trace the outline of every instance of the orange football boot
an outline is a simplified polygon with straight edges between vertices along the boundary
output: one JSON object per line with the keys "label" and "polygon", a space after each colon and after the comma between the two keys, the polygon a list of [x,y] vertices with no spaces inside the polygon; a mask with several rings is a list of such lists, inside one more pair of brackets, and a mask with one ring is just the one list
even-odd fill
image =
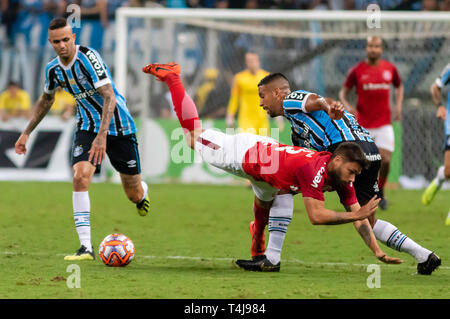
{"label": "orange football boot", "polygon": [[181,70],[180,66],[176,63],[172,62],[171,63],[163,64],[153,63],[155,64],[149,64],[141,70],[145,73],[154,75],[160,81],[164,81],[165,77],[169,74],[174,73],[178,75],[180,74]]}

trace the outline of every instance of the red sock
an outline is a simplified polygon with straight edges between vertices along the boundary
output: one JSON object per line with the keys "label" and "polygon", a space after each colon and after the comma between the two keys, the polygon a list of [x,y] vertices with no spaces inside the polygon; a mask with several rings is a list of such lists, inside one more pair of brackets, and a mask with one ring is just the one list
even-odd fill
{"label": "red sock", "polygon": [[378,187],[380,191],[384,189],[387,179],[386,177],[382,177],[380,176],[378,180]]}
{"label": "red sock", "polygon": [[254,223],[254,237],[260,238],[264,233],[265,227],[267,226],[269,217],[270,209],[266,209],[257,205],[255,202],[253,206],[254,218],[255,216]]}
{"label": "red sock", "polygon": [[188,131],[192,131],[196,128],[201,127],[197,111],[195,104],[191,98],[186,92],[182,84],[181,80],[179,76],[175,74],[168,74],[164,80],[168,86],[171,94],[175,112],[179,120],[181,125],[184,129]]}

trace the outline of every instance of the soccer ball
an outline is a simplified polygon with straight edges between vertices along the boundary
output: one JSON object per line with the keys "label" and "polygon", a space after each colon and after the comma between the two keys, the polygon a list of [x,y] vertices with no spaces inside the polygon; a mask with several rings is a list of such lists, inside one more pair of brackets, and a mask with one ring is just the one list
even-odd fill
{"label": "soccer ball", "polygon": [[99,255],[104,264],[108,266],[116,267],[125,266],[129,264],[134,258],[135,250],[134,245],[130,238],[122,234],[115,233],[109,235],[104,238],[99,247]]}

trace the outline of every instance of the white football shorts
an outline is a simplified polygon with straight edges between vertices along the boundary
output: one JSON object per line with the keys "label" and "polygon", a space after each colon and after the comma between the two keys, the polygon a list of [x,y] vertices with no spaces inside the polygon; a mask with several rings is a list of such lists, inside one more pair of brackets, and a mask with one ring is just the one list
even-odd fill
{"label": "white football shorts", "polygon": [[204,161],[213,166],[221,169],[236,176],[242,177],[250,180],[254,192],[257,198],[263,201],[272,201],[279,190],[264,181],[256,181],[249,175],[244,172],[242,165],[246,152],[259,141],[263,142],[278,143],[277,141],[271,138],[248,133],[243,133],[231,135],[212,129],[207,129],[198,137],[195,143],[195,149],[201,156]]}
{"label": "white football shorts", "polygon": [[394,131],[392,125],[385,125],[378,128],[367,129],[369,132],[374,141],[378,148],[384,149],[391,152],[394,152]]}

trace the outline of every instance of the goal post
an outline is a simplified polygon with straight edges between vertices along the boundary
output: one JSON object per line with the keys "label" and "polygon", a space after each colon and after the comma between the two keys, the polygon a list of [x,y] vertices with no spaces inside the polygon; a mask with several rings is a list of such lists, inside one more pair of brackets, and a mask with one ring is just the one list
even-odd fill
{"label": "goal post", "polygon": [[[223,80],[217,85],[220,90],[214,91],[214,99],[218,112],[207,112],[207,106],[201,105],[205,98],[197,101],[201,118],[218,117],[226,105],[233,74],[243,69],[243,52],[250,50],[259,53],[263,68],[270,72],[281,72],[287,75],[293,89],[304,89],[337,99],[339,90],[350,67],[365,58],[365,39],[371,35],[378,35],[383,39],[384,47],[383,58],[394,63],[400,72],[405,88],[403,120],[397,129],[401,134],[399,144],[402,154],[397,159],[399,175],[409,176],[422,175],[427,179],[431,178],[442,159],[441,147],[443,139],[442,123],[435,119],[433,106],[429,92],[430,86],[450,60],[450,12],[380,11],[375,8],[367,11],[271,10],[215,9],[124,8],[116,10],[115,57],[114,76],[117,89],[126,97],[132,111],[144,120],[161,117],[162,105],[167,103],[163,86],[157,84],[139,70],[147,63],[176,61],[181,64],[184,84],[189,94],[194,98],[201,93],[205,78],[213,74]],[[143,162],[151,163],[154,158],[145,158],[147,141],[144,142]],[[144,125],[140,132],[148,140],[153,138],[144,131],[148,128]],[[414,157],[417,152],[426,154],[419,161]]]}

